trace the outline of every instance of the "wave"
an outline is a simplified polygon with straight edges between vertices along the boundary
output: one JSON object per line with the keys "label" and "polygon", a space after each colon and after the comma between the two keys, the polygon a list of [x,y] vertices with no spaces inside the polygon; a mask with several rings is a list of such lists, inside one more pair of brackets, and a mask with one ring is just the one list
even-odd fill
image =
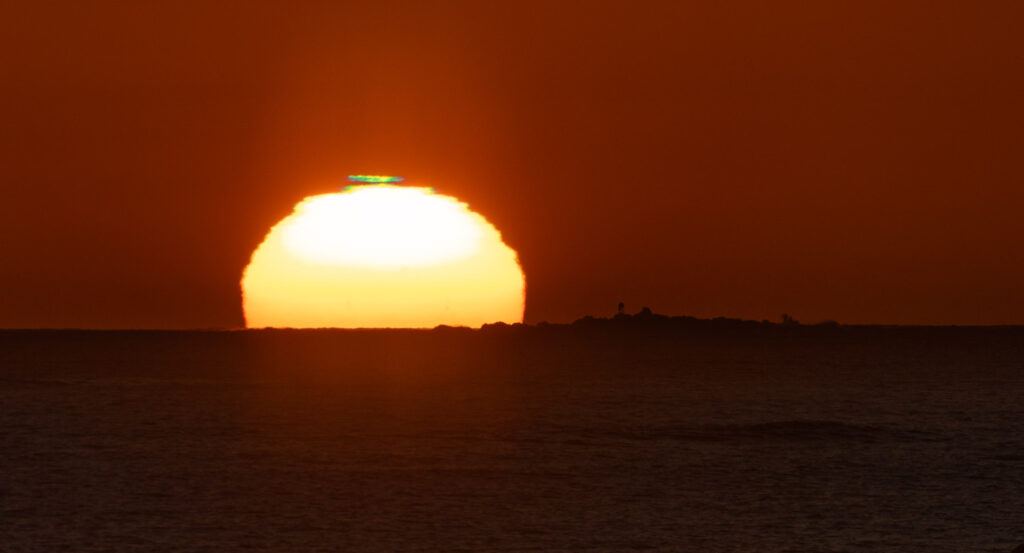
{"label": "wave", "polygon": [[882,426],[854,424],[829,420],[788,420],[743,424],[718,424],[684,425],[638,429],[621,432],[603,433],[608,437],[631,440],[671,440],[701,442],[741,442],[764,441],[820,442],[829,441],[881,442],[893,440],[912,441],[931,439],[925,433]]}

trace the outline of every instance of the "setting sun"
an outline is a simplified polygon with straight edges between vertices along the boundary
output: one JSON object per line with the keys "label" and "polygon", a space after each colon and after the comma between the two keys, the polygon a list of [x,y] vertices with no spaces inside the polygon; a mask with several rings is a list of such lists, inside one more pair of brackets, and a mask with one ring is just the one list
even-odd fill
{"label": "setting sun", "polygon": [[430,188],[386,185],[349,186],[343,192],[309,197],[298,204],[293,213],[274,226],[254,253],[242,279],[243,305],[247,327],[399,327],[428,328],[443,324],[474,327],[493,322],[521,322],[523,313],[525,280],[514,250],[504,244],[498,231],[480,215],[455,198],[434,193]]}

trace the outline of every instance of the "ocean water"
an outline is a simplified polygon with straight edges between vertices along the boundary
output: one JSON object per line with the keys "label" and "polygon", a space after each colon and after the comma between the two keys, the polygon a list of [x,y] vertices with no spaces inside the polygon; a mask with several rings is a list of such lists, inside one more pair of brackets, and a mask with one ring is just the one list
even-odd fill
{"label": "ocean water", "polygon": [[603,331],[552,327],[482,331],[0,332],[0,552],[405,552],[619,552],[626,551],[735,552],[1010,552],[1024,537],[1024,329],[815,329]]}

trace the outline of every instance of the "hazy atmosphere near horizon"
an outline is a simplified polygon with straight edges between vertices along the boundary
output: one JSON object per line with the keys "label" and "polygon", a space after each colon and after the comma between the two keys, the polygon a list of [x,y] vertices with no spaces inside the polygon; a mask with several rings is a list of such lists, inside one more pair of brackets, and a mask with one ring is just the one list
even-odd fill
{"label": "hazy atmosphere near horizon", "polygon": [[517,255],[527,279],[525,322],[567,322],[587,314],[610,315],[619,301],[665,313],[777,320],[782,312],[806,321],[894,324],[1024,324],[1023,167],[1020,158],[1024,87],[1019,2],[365,2],[178,2],[171,4],[100,2],[50,4],[7,2],[0,32],[0,142],[0,235],[0,328],[233,328],[243,326],[239,281],[250,257],[270,228],[305,197],[338,191],[349,173],[395,174],[459,199],[489,220]]}
{"label": "hazy atmosphere near horizon", "polygon": [[1024,40],[1024,3],[1004,1],[404,1],[236,0],[28,2],[4,1],[0,19],[0,553],[625,553],[1024,553]]}

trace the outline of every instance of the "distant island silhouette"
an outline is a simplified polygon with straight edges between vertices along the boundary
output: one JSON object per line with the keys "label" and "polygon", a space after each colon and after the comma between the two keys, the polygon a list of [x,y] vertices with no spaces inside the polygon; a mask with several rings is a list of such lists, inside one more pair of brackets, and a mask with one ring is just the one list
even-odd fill
{"label": "distant island silhouette", "polygon": [[310,332],[445,332],[449,331],[490,333],[527,331],[533,332],[628,333],[672,334],[678,331],[696,331],[729,333],[735,331],[753,331],[815,333],[834,331],[846,332],[891,330],[895,331],[962,330],[975,330],[979,331],[1004,329],[1014,332],[1024,330],[1024,325],[926,325],[843,323],[830,319],[809,323],[801,322],[785,312],[775,321],[765,319],[757,320],[721,316],[710,318],[703,318],[687,315],[668,315],[655,312],[646,306],[636,313],[628,314],[620,302],[616,314],[608,317],[586,315],[571,322],[508,323],[504,322],[485,323],[480,327],[458,326],[440,324],[432,328],[390,327],[269,327],[241,328],[183,328],[179,329],[117,328],[94,329],[84,328],[14,328],[0,329],[0,333],[20,334],[37,332],[46,333],[60,332],[131,333],[167,332],[176,333],[305,331]]}
{"label": "distant island silhouette", "polygon": [[[498,322],[483,325],[482,329],[510,327],[566,327],[599,329],[604,328],[618,328],[622,329],[639,328],[685,328],[702,327],[725,328],[747,328],[769,326],[802,326],[799,322],[787,314],[782,314],[779,322],[764,320],[760,321],[736,318],[718,317],[707,319],[684,315],[668,315],[656,313],[646,306],[634,314],[625,313],[624,304],[620,302],[616,314],[611,317],[598,317],[587,315],[570,323],[558,323],[540,322],[532,325],[523,323],[511,324]],[[810,326],[825,326],[832,327],[841,326],[835,321],[825,321]]]}

